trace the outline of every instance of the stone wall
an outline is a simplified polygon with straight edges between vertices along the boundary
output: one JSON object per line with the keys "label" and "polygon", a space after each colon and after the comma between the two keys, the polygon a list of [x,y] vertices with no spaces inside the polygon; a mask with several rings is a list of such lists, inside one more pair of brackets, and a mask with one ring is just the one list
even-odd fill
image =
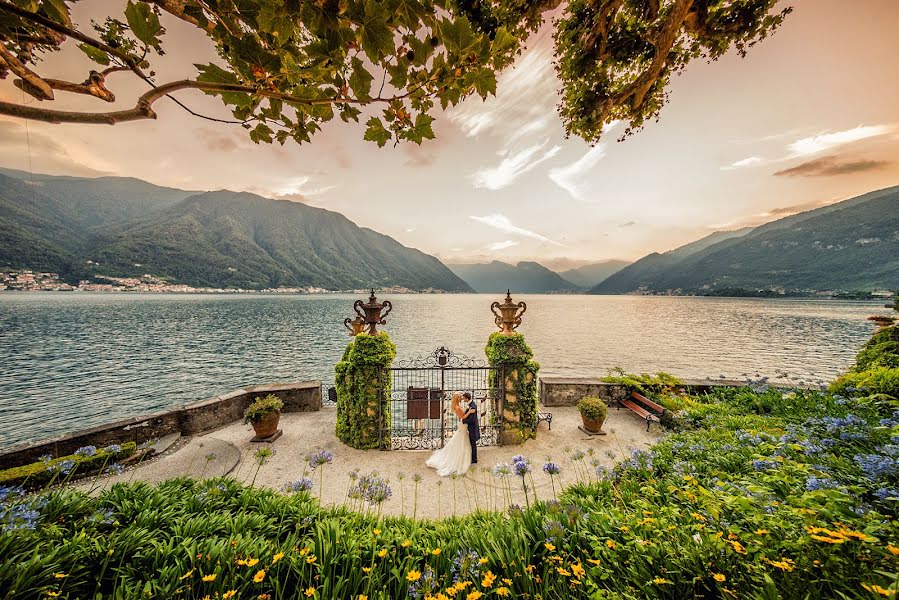
{"label": "stone wall", "polygon": [[[541,404],[546,407],[559,406],[574,406],[583,398],[587,396],[596,396],[605,401],[607,405],[613,406],[629,395],[628,389],[623,385],[603,382],[598,378],[581,378],[541,377],[539,387],[539,399]],[[725,380],[703,380],[683,379],[683,388],[692,393],[703,393],[717,387],[736,387],[745,386],[744,382]]]}
{"label": "stone wall", "polygon": [[118,421],[78,431],[70,434],[11,447],[0,452],[0,470],[35,462],[44,454],[50,454],[55,457],[69,454],[80,447],[91,445],[99,447],[130,441],[140,443],[172,433],[179,432],[184,435],[191,435],[216,428],[243,419],[243,411],[256,397],[271,394],[278,396],[284,403],[283,412],[317,411],[322,407],[321,385],[319,381],[250,386],[218,396],[168,410]]}

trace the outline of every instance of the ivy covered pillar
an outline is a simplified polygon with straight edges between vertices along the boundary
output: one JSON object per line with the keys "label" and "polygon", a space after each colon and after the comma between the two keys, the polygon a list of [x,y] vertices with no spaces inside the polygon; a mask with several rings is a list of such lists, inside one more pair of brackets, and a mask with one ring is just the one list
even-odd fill
{"label": "ivy covered pillar", "polygon": [[347,347],[341,361],[335,365],[335,384],[337,395],[336,435],[341,441],[355,449],[379,448],[381,431],[388,431],[390,422],[390,406],[391,378],[382,370],[390,367],[396,354],[396,348],[385,331],[373,334],[359,333]]}
{"label": "ivy covered pillar", "polygon": [[533,358],[533,352],[526,342],[522,334],[497,332],[491,335],[486,346],[486,353],[489,364],[495,369],[491,372],[491,388],[504,390],[504,398],[502,406],[502,428],[500,435],[500,444],[518,444],[536,435],[538,405],[537,392],[537,374],[540,366]]}

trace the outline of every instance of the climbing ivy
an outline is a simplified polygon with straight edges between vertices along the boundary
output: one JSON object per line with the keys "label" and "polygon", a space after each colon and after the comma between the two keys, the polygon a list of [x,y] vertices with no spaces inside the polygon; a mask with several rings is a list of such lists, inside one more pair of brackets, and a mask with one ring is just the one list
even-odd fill
{"label": "climbing ivy", "polygon": [[[526,342],[522,334],[504,335],[498,332],[490,336],[485,351],[489,364],[493,367],[503,366],[502,370],[492,370],[490,377],[490,386],[495,389],[499,384],[505,388],[505,399],[503,415],[503,441],[520,441],[534,437],[536,432],[538,399],[537,394],[537,376],[540,364],[533,360],[533,352]],[[501,372],[504,379],[501,383],[496,380]],[[513,434],[517,434],[517,440]]]}
{"label": "climbing ivy", "polygon": [[642,394],[663,395],[675,392],[677,388],[683,386],[683,382],[674,376],[665,372],[659,372],[654,375],[649,373],[635,374],[627,373],[622,369],[617,367],[610,370],[607,376],[601,378],[602,382],[621,385],[632,391],[636,391]]}
{"label": "climbing ivy", "polygon": [[335,366],[335,385],[337,392],[337,411],[336,434],[341,441],[354,448],[367,449],[379,447],[381,430],[388,430],[390,419],[389,397],[391,384],[390,377],[383,375],[381,370],[390,366],[396,354],[396,348],[385,331],[372,336],[365,333],[359,333],[347,347],[341,360]]}

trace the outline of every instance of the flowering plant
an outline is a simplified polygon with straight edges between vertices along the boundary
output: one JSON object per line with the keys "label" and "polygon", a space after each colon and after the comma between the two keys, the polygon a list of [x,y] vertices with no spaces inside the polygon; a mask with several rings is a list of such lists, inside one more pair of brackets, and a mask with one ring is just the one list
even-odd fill
{"label": "flowering plant", "polygon": [[270,394],[262,398],[257,397],[254,402],[247,407],[244,414],[244,423],[257,423],[268,414],[280,411],[283,407],[283,401],[273,394]]}

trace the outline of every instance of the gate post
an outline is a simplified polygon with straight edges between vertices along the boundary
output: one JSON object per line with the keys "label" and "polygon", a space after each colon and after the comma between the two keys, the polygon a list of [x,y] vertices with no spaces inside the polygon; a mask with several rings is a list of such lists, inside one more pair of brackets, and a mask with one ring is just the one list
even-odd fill
{"label": "gate post", "polygon": [[381,448],[386,431],[389,438],[391,379],[389,370],[396,353],[396,348],[385,331],[372,335],[361,333],[356,335],[345,351],[342,360],[335,365],[335,385],[338,397],[337,408],[336,435],[341,441],[354,448],[361,449]]}
{"label": "gate post", "polygon": [[506,334],[498,332],[491,335],[485,349],[488,361],[491,367],[491,387],[499,392],[501,400],[500,406],[502,427],[498,438],[501,444],[519,444],[536,435],[537,415],[537,374],[540,366],[533,358],[533,352],[526,342],[523,335],[518,333]]}

